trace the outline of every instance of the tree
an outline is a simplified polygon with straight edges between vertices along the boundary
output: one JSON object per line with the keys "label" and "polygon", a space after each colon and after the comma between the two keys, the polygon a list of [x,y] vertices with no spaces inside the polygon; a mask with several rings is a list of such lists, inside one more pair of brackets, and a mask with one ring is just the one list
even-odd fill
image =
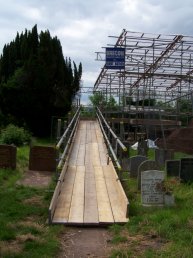
{"label": "tree", "polygon": [[99,92],[94,93],[93,95],[89,96],[89,101],[90,99],[91,103],[94,107],[99,106],[100,108],[100,106],[109,108],[113,108],[117,107],[117,105],[116,101],[113,96],[112,96],[105,98],[105,96]]}
{"label": "tree", "polygon": [[179,111],[180,110],[182,112],[192,112],[193,108],[192,107],[193,104],[191,100],[181,98],[181,99],[178,100]]}
{"label": "tree", "polygon": [[52,38],[49,31],[41,31],[38,36],[37,24],[30,31],[25,30],[25,32],[20,34],[18,32],[15,39],[4,46],[3,52],[0,58],[0,105],[1,115],[5,118],[10,117],[17,122],[19,126],[23,126],[25,124],[36,134],[42,135],[49,133],[50,123],[52,116],[64,116],[66,111],[67,113],[71,107],[72,100],[79,89],[82,72],[82,67],[81,62],[78,67],[74,62],[74,70],[72,69],[71,58],[64,58],[60,42],[57,37]]}
{"label": "tree", "polygon": [[98,92],[94,93],[93,95],[89,96],[89,101],[90,99],[91,103],[94,107],[99,106],[104,106],[106,101],[105,102],[105,98],[104,95]]}

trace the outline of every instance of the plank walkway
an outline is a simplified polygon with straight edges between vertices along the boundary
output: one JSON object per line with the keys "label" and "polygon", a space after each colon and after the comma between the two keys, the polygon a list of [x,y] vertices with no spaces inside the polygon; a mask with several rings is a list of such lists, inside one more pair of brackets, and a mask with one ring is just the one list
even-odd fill
{"label": "plank walkway", "polygon": [[124,223],[128,221],[127,215],[128,201],[123,190],[112,163],[111,161],[107,166],[107,151],[99,125],[96,121],[80,121],[78,127],[68,162],[68,166],[64,177],[64,181],[61,187],[60,195],[58,196],[57,203],[53,218],[52,223],[62,223],[72,225],[94,225],[120,223]]}

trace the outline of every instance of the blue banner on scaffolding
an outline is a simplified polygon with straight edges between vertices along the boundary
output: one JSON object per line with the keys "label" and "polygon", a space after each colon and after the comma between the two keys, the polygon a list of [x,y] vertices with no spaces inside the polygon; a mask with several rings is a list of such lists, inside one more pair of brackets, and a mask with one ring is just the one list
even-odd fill
{"label": "blue banner on scaffolding", "polygon": [[108,69],[125,69],[125,48],[120,48],[121,47],[117,48],[106,48],[106,59],[105,68]]}

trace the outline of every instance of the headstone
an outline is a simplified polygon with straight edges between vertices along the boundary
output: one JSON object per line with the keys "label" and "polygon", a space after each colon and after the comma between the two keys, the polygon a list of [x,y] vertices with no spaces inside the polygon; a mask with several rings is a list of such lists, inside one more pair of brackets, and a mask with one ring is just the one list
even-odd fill
{"label": "headstone", "polygon": [[137,155],[139,156],[134,156],[130,158],[129,159],[129,165],[130,177],[132,177],[137,178],[138,174],[138,168],[142,162],[143,162],[148,159],[146,158],[148,157]]}
{"label": "headstone", "polygon": [[6,145],[2,144],[1,146],[0,144],[0,168],[5,168],[16,169],[16,156],[17,148],[14,146],[10,145]]}
{"label": "headstone", "polygon": [[147,156],[148,154],[148,142],[143,139],[139,139],[138,142],[138,150],[137,148],[138,152],[138,155]]}
{"label": "headstone", "polygon": [[168,160],[172,160],[174,157],[174,150],[168,149],[155,149],[155,160],[159,166],[163,166],[165,165],[165,161]]}
{"label": "headstone", "polygon": [[141,197],[142,205],[147,206],[162,206],[164,203],[164,194],[162,190],[157,186],[162,183],[164,179],[164,172],[162,171],[154,170],[150,170],[148,171],[143,171],[141,175]]}
{"label": "headstone", "polygon": [[56,151],[54,147],[40,146],[34,146],[30,148],[29,168],[29,170],[44,171],[55,171],[56,169]]}
{"label": "headstone", "polygon": [[180,173],[180,177],[183,181],[184,182],[193,182],[193,158],[182,158],[181,160]]}
{"label": "headstone", "polygon": [[147,160],[143,161],[139,166],[138,171],[138,190],[141,190],[141,174],[143,171],[154,170],[159,170],[159,167],[157,163],[153,160]]}
{"label": "headstone", "polygon": [[126,152],[122,152],[123,155],[122,156],[120,161],[122,169],[122,170],[126,172],[127,171],[128,173],[129,169],[129,157],[128,159],[129,153],[129,148],[130,146],[128,141],[123,141],[123,143],[127,149],[127,150]]}
{"label": "headstone", "polygon": [[166,168],[167,176],[180,177],[180,160],[166,160]]}

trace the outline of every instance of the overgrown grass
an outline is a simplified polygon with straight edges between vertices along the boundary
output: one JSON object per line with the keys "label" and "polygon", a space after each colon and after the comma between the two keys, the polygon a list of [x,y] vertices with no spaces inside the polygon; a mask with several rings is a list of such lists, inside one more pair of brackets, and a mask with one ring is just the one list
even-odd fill
{"label": "overgrown grass", "polygon": [[52,140],[49,138],[40,138],[32,137],[31,144],[32,145],[50,146],[54,146],[56,144],[56,140],[52,139]]}
{"label": "overgrown grass", "polygon": [[1,202],[0,209],[0,257],[7,258],[22,258],[31,257],[35,258],[44,257],[55,257],[56,252],[59,250],[59,242],[57,237],[62,227],[54,226],[49,227],[47,224],[48,209],[51,197],[50,190],[53,189],[53,182],[48,188],[36,188],[24,186],[17,184],[18,179],[20,179],[27,168],[28,164],[29,150],[29,146],[26,146],[17,148],[17,170],[0,169],[0,198]]}
{"label": "overgrown grass", "polygon": [[[155,159],[155,150],[153,149],[149,149],[148,152],[148,159],[153,160]],[[129,153],[129,155],[130,157],[138,155],[138,151],[136,150],[134,150],[130,148]]]}
{"label": "overgrown grass", "polygon": [[[114,243],[114,250],[111,256],[112,258],[131,257],[141,257],[145,258],[168,257],[181,257],[188,258],[193,257],[193,184],[189,185],[185,184],[177,184],[174,188],[175,206],[171,207],[143,207],[141,204],[141,194],[137,189],[137,180],[128,177],[128,173],[123,173],[123,178],[128,180],[123,181],[123,186],[130,202],[129,215],[130,220],[125,226],[119,226],[115,225],[110,228],[113,233],[112,243]],[[179,158],[189,156],[185,154],[178,153],[174,156]],[[153,157],[151,152],[148,156]]]}

